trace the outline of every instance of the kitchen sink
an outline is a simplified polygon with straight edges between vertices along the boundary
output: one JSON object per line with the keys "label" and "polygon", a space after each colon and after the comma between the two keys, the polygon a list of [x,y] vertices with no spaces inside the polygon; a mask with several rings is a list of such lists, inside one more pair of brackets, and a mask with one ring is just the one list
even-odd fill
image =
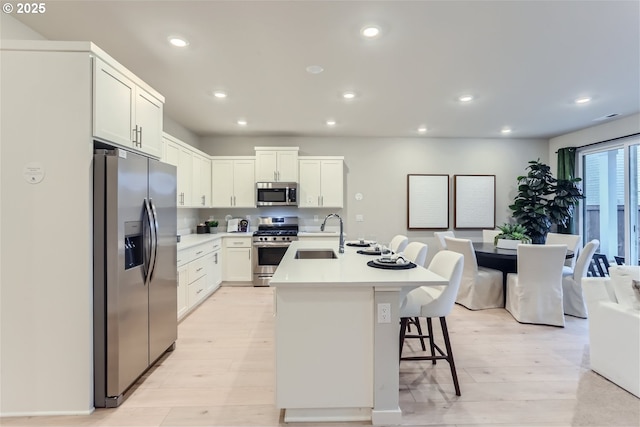
{"label": "kitchen sink", "polygon": [[337,255],[333,250],[329,249],[298,249],[295,255],[295,259],[337,259]]}

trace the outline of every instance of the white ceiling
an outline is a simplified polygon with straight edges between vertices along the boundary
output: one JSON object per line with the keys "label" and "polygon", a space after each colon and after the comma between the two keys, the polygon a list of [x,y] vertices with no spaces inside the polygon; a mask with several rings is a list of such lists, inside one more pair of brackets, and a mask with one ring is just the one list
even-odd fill
{"label": "white ceiling", "polygon": [[[428,126],[427,137],[499,137],[504,126],[513,128],[510,138],[551,137],[604,122],[596,120],[610,114],[628,115],[640,111],[640,1],[599,1],[48,1],[44,15],[12,15],[51,40],[91,40],[165,96],[167,115],[199,135],[232,134],[273,135],[416,136],[419,124]],[[376,24],[383,32],[375,40],[364,40],[358,31],[367,24]],[[190,41],[188,48],[178,49],[166,43],[169,35],[182,35]],[[228,99],[218,101],[209,94],[216,89],[228,91]],[[463,106],[456,98],[467,93],[475,95],[476,100]],[[308,65],[321,65],[325,71],[315,76],[305,71]],[[355,90],[357,98],[348,102],[340,97],[344,90]],[[592,103],[576,106],[575,98],[590,95]],[[235,122],[244,117],[249,125],[242,129]],[[338,122],[333,129],[324,124],[330,117]]]}

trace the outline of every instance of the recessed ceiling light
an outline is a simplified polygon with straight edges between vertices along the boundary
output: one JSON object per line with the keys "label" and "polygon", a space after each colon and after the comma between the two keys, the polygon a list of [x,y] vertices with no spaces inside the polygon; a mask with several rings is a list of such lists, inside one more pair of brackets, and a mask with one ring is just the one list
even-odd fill
{"label": "recessed ceiling light", "polygon": [[594,121],[598,121],[607,120],[618,116],[620,114],[616,113],[612,113],[607,115],[594,119]]}
{"label": "recessed ceiling light", "polygon": [[354,99],[356,96],[355,92],[349,91],[345,91],[347,92],[344,92],[342,96],[343,96],[344,99]]}
{"label": "recessed ceiling light", "polygon": [[591,97],[579,97],[581,98],[577,98],[575,101],[576,104],[583,104],[587,103],[591,101]]}
{"label": "recessed ceiling light", "polygon": [[504,134],[508,134],[512,132],[512,129],[508,127],[504,127],[503,129],[502,127],[501,133]]}
{"label": "recessed ceiling light", "polygon": [[241,126],[245,126],[247,125],[247,121],[244,119],[238,119],[237,122],[238,125]]}
{"label": "recessed ceiling light", "polygon": [[417,131],[420,133],[426,133],[427,131],[427,127],[423,125],[419,127],[418,127]]}
{"label": "recessed ceiling light", "polygon": [[168,38],[169,41],[173,46],[178,47],[185,47],[189,45],[189,41],[183,38],[173,36]]}
{"label": "recessed ceiling light", "polygon": [[318,74],[323,72],[324,71],[323,67],[322,67],[318,65],[311,65],[306,67],[306,71],[311,74]]}
{"label": "recessed ceiling light", "polygon": [[474,99],[473,95],[472,95],[466,94],[468,95],[463,95],[458,98],[459,101],[462,102],[469,102],[473,100]]}
{"label": "recessed ceiling light", "polygon": [[336,121],[332,119],[327,119],[329,120],[326,120],[325,124],[330,127],[332,127],[336,125]]}
{"label": "recessed ceiling light", "polygon": [[379,35],[380,34],[380,30],[378,27],[374,26],[365,26],[361,31],[361,33],[364,37],[369,38],[373,38]]}
{"label": "recessed ceiling light", "polygon": [[212,93],[214,97],[219,99],[223,99],[227,97],[227,93],[223,91],[215,91]]}

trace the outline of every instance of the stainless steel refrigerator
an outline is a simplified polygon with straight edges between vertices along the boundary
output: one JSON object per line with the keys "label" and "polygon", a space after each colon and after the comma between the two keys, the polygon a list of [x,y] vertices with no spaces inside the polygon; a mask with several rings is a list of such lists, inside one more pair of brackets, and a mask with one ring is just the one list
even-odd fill
{"label": "stainless steel refrigerator", "polygon": [[118,148],[103,149],[95,149],[94,162],[94,403],[96,407],[116,407],[123,401],[130,386],[160,357],[168,350],[173,350],[177,336],[177,277],[176,264],[177,254],[176,167]]}

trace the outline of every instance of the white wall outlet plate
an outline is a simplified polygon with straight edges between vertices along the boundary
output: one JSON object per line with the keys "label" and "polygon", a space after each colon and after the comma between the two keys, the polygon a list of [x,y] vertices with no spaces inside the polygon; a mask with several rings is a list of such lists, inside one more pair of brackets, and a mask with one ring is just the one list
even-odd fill
{"label": "white wall outlet plate", "polygon": [[380,323],[391,323],[391,312],[390,314],[391,307],[390,303],[379,303],[377,306],[377,322]]}

